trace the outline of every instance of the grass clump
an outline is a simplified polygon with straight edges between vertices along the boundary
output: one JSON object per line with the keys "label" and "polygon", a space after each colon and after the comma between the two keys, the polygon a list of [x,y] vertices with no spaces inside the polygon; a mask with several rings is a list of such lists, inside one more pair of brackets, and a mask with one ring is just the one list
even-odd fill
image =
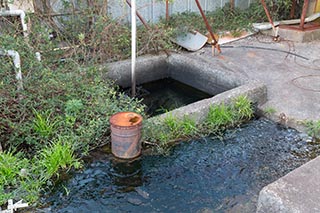
{"label": "grass clump", "polygon": [[41,160],[40,161],[42,165],[41,165],[44,169],[49,178],[50,178],[55,175],[59,177],[59,169],[61,169],[65,170],[71,167],[78,169],[82,166],[79,160],[75,158],[74,151],[70,142],[66,142],[64,143],[60,140],[58,140],[50,145],[50,146],[40,151]]}
{"label": "grass clump", "polygon": [[307,131],[308,135],[312,137],[315,140],[319,141],[320,139],[320,120],[316,121],[309,121],[305,122],[305,124]]}
{"label": "grass clump", "polygon": [[23,199],[29,202],[36,202],[38,199],[45,185],[50,182],[54,175],[59,176],[59,171],[73,168],[77,169],[81,167],[82,164],[80,160],[75,157],[73,147],[69,144],[67,144],[60,141],[54,143],[49,147],[45,147],[39,152],[40,154],[30,158],[23,158],[24,153],[20,152],[16,153],[12,152],[0,152],[0,203],[2,204],[6,203],[8,199]]}
{"label": "grass clump", "polygon": [[184,116],[183,119],[179,119],[170,113],[162,120],[151,121],[151,123],[146,122],[144,129],[144,136],[143,140],[148,144],[154,144],[158,152],[165,154],[167,154],[172,144],[178,141],[191,139],[209,135],[221,136],[226,129],[237,126],[246,121],[250,120],[253,116],[254,111],[250,100],[244,96],[239,96],[228,105],[224,103],[210,106],[208,113],[203,122],[198,123],[189,116]]}

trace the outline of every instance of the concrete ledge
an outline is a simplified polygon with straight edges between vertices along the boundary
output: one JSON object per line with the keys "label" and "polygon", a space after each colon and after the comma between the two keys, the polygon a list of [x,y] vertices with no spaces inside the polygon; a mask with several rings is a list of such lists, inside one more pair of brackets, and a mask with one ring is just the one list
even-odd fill
{"label": "concrete ledge", "polygon": [[[145,56],[137,58],[136,69],[136,80],[137,84],[141,84],[169,77],[167,59],[167,55],[162,55],[158,56]],[[107,77],[115,81],[119,85],[125,88],[131,86],[131,59],[122,61],[111,63],[107,65]]]}
{"label": "concrete ledge", "polygon": [[257,213],[313,213],[320,212],[320,157],[318,157],[313,160],[305,164],[298,168],[281,178],[265,187],[260,191],[257,209]]}
{"label": "concrete ledge", "polygon": [[312,30],[302,31],[290,29],[279,28],[279,34],[281,38],[284,38],[288,40],[299,42],[308,42],[316,40],[320,40],[320,29],[316,29]]}
{"label": "concrete ledge", "polygon": [[[183,118],[184,116],[188,116],[193,119],[196,123],[200,123],[204,121],[209,111],[210,106],[224,103],[229,105],[233,100],[242,95],[247,97],[249,99],[254,103],[258,104],[258,105],[263,103],[266,101],[267,93],[266,86],[259,82],[255,81],[250,83],[249,83],[227,91],[219,94],[211,98],[205,99],[179,108],[171,111],[170,112],[174,117],[179,118]],[[167,113],[159,115],[155,119],[163,119],[169,114]]]}

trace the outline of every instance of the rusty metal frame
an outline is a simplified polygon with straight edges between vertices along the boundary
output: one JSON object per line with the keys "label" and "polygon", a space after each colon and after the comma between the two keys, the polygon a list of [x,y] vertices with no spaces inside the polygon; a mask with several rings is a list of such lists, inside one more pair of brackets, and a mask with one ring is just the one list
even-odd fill
{"label": "rusty metal frame", "polygon": [[300,25],[299,25],[301,30],[305,29],[304,28],[304,24],[307,11],[308,6],[309,4],[309,0],[304,0],[304,2],[301,15],[300,21]]}
{"label": "rusty metal frame", "polygon": [[166,0],[166,21],[168,22],[170,18],[169,15],[169,0]]}
{"label": "rusty metal frame", "polygon": [[[305,28],[305,20],[307,11],[309,4],[309,0],[304,0],[302,11],[300,19],[299,29],[302,30],[306,29]],[[266,0],[261,0],[261,3],[264,8],[266,15],[269,21],[272,26],[272,27],[275,32],[275,27],[272,19],[266,4],[265,1]],[[290,17],[292,18],[294,14],[296,6],[296,4],[295,0],[292,0],[292,7],[290,13]]]}
{"label": "rusty metal frame", "polygon": [[210,26],[206,17],[204,13],[200,3],[199,0],[195,0],[196,3],[198,8],[205,23],[207,30],[208,30],[213,41],[212,46],[212,52],[214,56],[215,48],[217,48],[219,54],[220,53],[221,53],[220,45],[218,43],[217,37],[216,39],[214,34],[213,34],[211,26]]}

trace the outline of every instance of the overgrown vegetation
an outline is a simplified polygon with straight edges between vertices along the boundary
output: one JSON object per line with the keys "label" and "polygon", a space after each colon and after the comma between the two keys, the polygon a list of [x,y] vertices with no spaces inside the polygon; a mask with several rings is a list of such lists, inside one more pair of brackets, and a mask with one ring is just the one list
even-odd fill
{"label": "overgrown vegetation", "polygon": [[[22,61],[23,81],[25,90],[17,92],[15,76],[11,59],[6,57],[0,57],[0,146],[1,150],[0,155],[0,205],[4,204],[8,199],[23,199],[31,203],[36,202],[43,189],[51,186],[53,181],[58,178],[61,171],[81,167],[81,157],[87,154],[89,149],[109,142],[109,117],[113,114],[120,111],[133,111],[144,115],[144,107],[141,101],[121,93],[116,85],[104,77],[107,71],[99,68],[99,64],[111,61],[126,59],[130,54],[130,30],[128,25],[123,23],[122,18],[115,20],[106,15],[104,8],[106,1],[89,1],[91,5],[79,5],[79,9],[71,6],[69,1],[64,1],[64,12],[70,13],[67,17],[57,16],[51,16],[48,8],[42,13],[28,14],[29,30],[29,35],[27,39],[23,38],[20,23],[8,18],[2,19],[0,42],[0,48],[10,49],[18,51]],[[208,117],[203,124],[199,126],[190,118],[186,117],[181,121],[172,116],[167,117],[164,123],[156,126],[147,124],[146,129],[145,140],[157,145],[160,149],[165,150],[170,142],[207,134],[218,134],[220,130],[236,125],[252,116],[252,110],[247,99],[240,97],[230,106],[225,105],[211,106]],[[205,31],[204,25],[199,15],[191,14],[180,14],[172,17],[169,23],[161,22],[147,31],[142,25],[138,30],[138,49],[140,55],[175,48],[169,39],[176,34],[185,30],[177,26],[184,26],[193,30]],[[262,7],[253,4],[250,9],[242,11],[226,7],[213,13],[209,13],[208,17],[214,30],[237,30],[249,27],[250,22],[261,21],[260,17],[265,17]],[[42,62],[35,60],[35,52],[41,52]]]}

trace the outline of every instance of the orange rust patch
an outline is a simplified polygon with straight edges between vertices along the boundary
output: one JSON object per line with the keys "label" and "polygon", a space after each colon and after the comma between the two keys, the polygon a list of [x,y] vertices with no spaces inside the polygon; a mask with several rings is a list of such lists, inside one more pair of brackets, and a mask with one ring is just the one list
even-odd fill
{"label": "orange rust patch", "polygon": [[121,112],[114,114],[110,119],[110,124],[113,125],[125,127],[136,125],[142,122],[142,116],[136,113],[132,112]]}

